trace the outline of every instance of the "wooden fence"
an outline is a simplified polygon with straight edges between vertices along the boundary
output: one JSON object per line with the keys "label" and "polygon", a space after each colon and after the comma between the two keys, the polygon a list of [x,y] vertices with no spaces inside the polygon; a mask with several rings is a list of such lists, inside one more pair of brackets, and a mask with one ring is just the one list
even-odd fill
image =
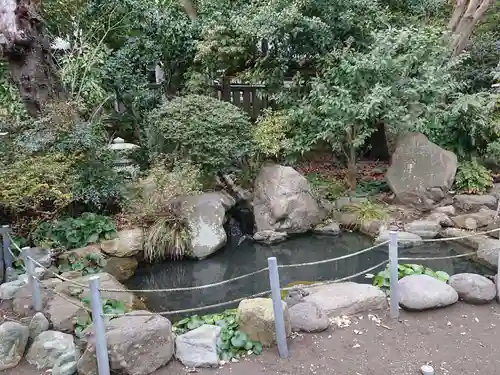
{"label": "wooden fence", "polygon": [[214,96],[220,100],[226,101],[231,103],[238,107],[242,108],[254,120],[256,120],[263,110],[269,106],[269,102],[267,94],[265,91],[265,85],[257,84],[248,84],[230,83],[229,79],[224,79],[222,83],[213,85],[214,91]]}

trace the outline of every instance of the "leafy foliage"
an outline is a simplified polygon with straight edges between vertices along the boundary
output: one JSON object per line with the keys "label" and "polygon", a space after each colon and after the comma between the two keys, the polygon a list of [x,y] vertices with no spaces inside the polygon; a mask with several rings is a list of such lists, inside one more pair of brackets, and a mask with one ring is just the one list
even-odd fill
{"label": "leafy foliage", "polygon": [[[434,271],[424,266],[416,264],[398,264],[398,280],[406,276],[413,275],[419,275],[424,274],[432,277],[444,282],[448,281],[450,276],[446,272],[442,271]],[[375,275],[371,274],[367,274],[366,277],[373,279],[373,285],[382,288],[390,288],[390,269],[388,264],[386,268]]]}
{"label": "leafy foliage", "polygon": [[86,212],[77,218],[71,218],[59,219],[49,222],[42,222],[33,235],[36,242],[45,244],[51,247],[61,247],[67,249],[73,249],[83,247],[97,242],[101,239],[110,240],[116,233],[116,229],[113,220],[109,217]]}
{"label": "leafy foliage", "polygon": [[382,220],[386,220],[388,216],[387,212],[383,206],[379,204],[370,202],[371,201],[366,201],[360,203],[347,205],[343,207],[343,211],[351,213],[355,215],[357,225],[361,225],[373,221]]}
{"label": "leafy foliage", "polygon": [[306,177],[309,182],[321,198],[325,198],[329,200],[333,201],[342,196],[343,196],[347,189],[346,185],[342,181],[338,181],[332,178],[327,178],[323,177],[317,173],[309,173]]}
{"label": "leafy foliage", "polygon": [[458,87],[452,75],[453,60],[450,64],[450,54],[447,39],[443,37],[443,31],[438,28],[417,28],[405,27],[397,29],[389,29],[373,35],[374,42],[370,50],[366,52],[357,51],[350,46],[333,52],[326,57],[319,76],[312,80],[310,92],[291,110],[290,117],[296,125],[292,139],[295,150],[301,153],[309,151],[320,141],[328,143],[334,152],[342,153],[349,167],[349,185],[354,189],[356,181],[356,170],[355,165],[357,154],[377,128],[377,124],[383,123],[387,130],[396,133],[422,127],[434,116],[435,108],[445,103],[449,94]]}
{"label": "leafy foliage", "polygon": [[241,110],[229,103],[220,101],[210,97],[195,95],[190,95],[183,97],[178,97],[166,103],[151,113],[148,134],[150,149],[153,153],[162,153],[179,157],[185,160],[191,160],[195,165],[199,165],[204,173],[209,175],[216,172],[231,170],[238,166],[242,158],[252,150],[250,135],[250,123],[246,116]]}
{"label": "leafy foliage", "polygon": [[[110,314],[108,315],[116,314],[118,317],[128,312],[127,307],[120,301],[112,299],[101,299],[103,314]],[[74,328],[74,332],[76,337],[81,338],[85,329],[92,325],[92,319],[93,318],[89,317],[85,319],[79,318],[75,323]],[[90,308],[90,298],[82,298],[82,302],[88,307]],[[113,317],[104,317],[105,322],[109,321],[113,319]]]}
{"label": "leafy foliage", "polygon": [[220,337],[216,347],[220,360],[229,360],[233,358],[238,358],[243,354],[250,352],[256,354],[260,354],[262,350],[262,346],[260,342],[251,341],[246,334],[238,329],[239,325],[236,310],[227,310],[222,313],[201,316],[196,315],[180,320],[173,325],[173,332],[179,335],[195,329],[205,324],[216,325],[221,327]]}
{"label": "leafy foliage", "polygon": [[470,194],[480,194],[484,193],[493,186],[493,178],[489,170],[477,162],[474,158],[473,160],[460,163],[455,178],[455,189],[460,192]]}
{"label": "leafy foliage", "polygon": [[89,253],[84,256],[79,256],[73,253],[67,256],[64,261],[60,262],[58,268],[60,272],[76,271],[80,272],[83,276],[91,274],[96,274],[102,271],[106,264],[106,260],[104,258],[101,254],[93,253]]}
{"label": "leafy foliage", "polygon": [[267,109],[258,119],[254,127],[253,134],[253,140],[256,146],[258,152],[266,156],[270,156],[278,158],[283,155],[286,155],[290,148],[290,140],[288,136],[290,129],[286,113],[280,112],[273,112]]}

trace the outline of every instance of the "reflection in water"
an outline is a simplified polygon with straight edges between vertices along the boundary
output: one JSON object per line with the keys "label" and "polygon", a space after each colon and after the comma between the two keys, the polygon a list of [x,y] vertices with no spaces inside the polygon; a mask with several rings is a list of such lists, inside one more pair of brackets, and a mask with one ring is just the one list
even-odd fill
{"label": "reflection in water", "polygon": [[[266,246],[249,241],[245,241],[238,245],[239,237],[231,237],[226,247],[209,258],[201,261],[191,261],[187,260],[151,265],[143,265],[137,271],[134,277],[127,282],[127,286],[132,289],[154,289],[199,286],[229,279],[267,267],[267,257],[276,256],[280,265],[312,262],[336,257],[355,252],[372,245],[372,239],[358,234],[343,233],[337,237],[309,235],[301,236],[273,246]],[[212,288],[185,292],[153,293],[145,294],[147,306],[153,311],[178,310],[214,304],[247,296],[268,290],[269,286],[267,271],[258,275]],[[381,247],[362,255],[334,262],[294,268],[280,269],[281,286],[297,281],[321,281],[342,278],[362,271],[387,259],[387,247]],[[424,246],[400,250],[400,257],[422,257],[451,255],[468,251],[455,242],[425,243]],[[436,270],[442,270],[451,274],[463,272],[476,272],[484,274],[495,274],[491,270],[462,258],[456,259],[418,262]],[[353,281],[359,282],[371,282],[361,275]],[[211,312],[207,309],[199,314]]]}

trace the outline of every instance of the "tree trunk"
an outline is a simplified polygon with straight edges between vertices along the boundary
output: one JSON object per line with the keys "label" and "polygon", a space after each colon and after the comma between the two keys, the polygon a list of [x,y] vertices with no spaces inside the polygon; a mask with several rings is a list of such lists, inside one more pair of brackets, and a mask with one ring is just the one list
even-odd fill
{"label": "tree trunk", "polygon": [[0,0],[0,57],[7,61],[12,79],[19,89],[21,98],[25,104],[28,112],[32,116],[37,117],[48,102],[65,98],[65,93],[59,77],[51,54],[49,42],[44,33],[43,22],[37,11],[38,2],[34,0]]}
{"label": "tree trunk", "polygon": [[347,170],[348,184],[351,191],[352,191],[356,190],[357,182],[357,175],[356,156],[356,152],[355,148],[351,145],[349,150],[349,154],[347,162],[348,172]]}
{"label": "tree trunk", "polygon": [[495,2],[495,0],[456,0],[454,8],[448,27],[455,35],[453,43],[453,52],[454,56],[459,55],[465,48],[475,26],[483,19],[486,12]]}

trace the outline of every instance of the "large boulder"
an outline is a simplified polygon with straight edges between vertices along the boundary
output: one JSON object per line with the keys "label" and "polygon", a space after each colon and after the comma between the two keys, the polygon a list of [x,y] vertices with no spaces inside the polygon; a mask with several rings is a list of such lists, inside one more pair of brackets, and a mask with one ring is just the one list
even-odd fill
{"label": "large boulder", "polygon": [[406,276],[399,280],[400,298],[400,305],[404,308],[408,310],[418,311],[443,307],[456,303],[458,300],[458,295],[454,288],[446,283],[427,275],[409,275],[411,276]]}
{"label": "large boulder", "polygon": [[400,202],[404,204],[412,205],[418,208],[429,208],[430,204],[440,196],[435,192],[441,189],[442,196],[450,189],[454,181],[457,168],[457,158],[455,154],[442,148],[431,142],[422,133],[410,133],[398,140],[397,148],[392,156],[391,165],[387,172],[386,177],[388,184]]}
{"label": "large boulder", "polygon": [[496,286],[492,281],[485,277],[477,274],[467,273],[462,273],[460,274],[456,274],[450,277],[449,281],[449,285],[453,287],[457,292],[460,299],[472,304],[484,304],[493,300],[496,296]]}
{"label": "large boulder", "polygon": [[305,301],[293,305],[289,308],[289,312],[292,330],[292,331],[315,332],[320,332],[326,330],[329,326],[329,320],[328,316],[315,302]]}
{"label": "large boulder", "polygon": [[110,256],[117,257],[129,257],[134,256],[140,253],[143,249],[144,233],[143,229],[139,228],[132,229],[122,230],[116,233],[116,238],[109,240],[105,240],[100,242],[101,251],[106,254]]}
{"label": "large boulder", "polygon": [[497,198],[492,195],[474,195],[462,194],[454,196],[454,205],[461,210],[465,212],[478,210],[482,207],[485,206],[491,209],[496,209],[497,203]]}
{"label": "large boulder", "polygon": [[0,326],[0,371],[16,367],[22,358],[28,342],[29,332],[28,327],[25,326],[16,322],[7,321]]}
{"label": "large boulder", "polygon": [[[274,313],[272,299],[268,298],[255,298],[241,301],[238,308],[238,318],[240,325],[240,330],[246,333],[252,341],[260,341],[263,346],[270,346],[276,344],[276,337]],[[287,335],[291,334],[291,327],[289,314],[287,306],[285,302],[282,302],[284,315],[285,329]]]}
{"label": "large boulder", "polygon": [[51,370],[53,374],[63,375],[62,369],[73,366],[75,367],[76,363],[80,357],[80,352],[75,343],[72,335],[54,331],[46,331],[39,334],[34,341],[26,356],[27,361],[31,364],[36,366],[40,370],[44,369]]}
{"label": "large boulder", "polygon": [[[125,375],[147,375],[168,363],[174,355],[174,338],[169,319],[140,310],[112,320],[106,324],[106,337],[111,371]],[[86,339],[87,345],[84,353],[78,362],[77,368],[79,375],[98,375],[97,368],[95,337],[92,331]]]}
{"label": "large boulder", "polygon": [[191,248],[192,256],[198,259],[203,259],[220,249],[227,243],[227,235],[224,226],[227,211],[235,205],[235,200],[228,195],[221,192],[212,192],[198,195],[186,196],[179,199],[181,212],[187,220],[190,229],[191,237]]}
{"label": "large boulder", "polygon": [[352,282],[345,282],[343,283],[334,283],[315,286],[307,289],[308,295],[304,297],[304,301],[312,302],[319,306],[328,316],[333,317],[344,315],[350,315],[369,311],[382,309],[387,306],[387,300],[385,294],[378,288],[374,286],[366,284],[360,284]]}
{"label": "large boulder", "polygon": [[206,324],[191,331],[176,337],[175,341],[176,351],[175,355],[178,360],[187,367],[191,368],[208,367],[217,367],[219,364],[217,349],[217,345],[220,333],[221,327]]}
{"label": "large boulder", "polygon": [[257,231],[273,230],[291,233],[302,233],[311,230],[317,225],[321,223],[328,213],[315,197],[311,187],[306,178],[292,168],[279,165],[267,165],[262,167],[255,180],[253,207]]}

